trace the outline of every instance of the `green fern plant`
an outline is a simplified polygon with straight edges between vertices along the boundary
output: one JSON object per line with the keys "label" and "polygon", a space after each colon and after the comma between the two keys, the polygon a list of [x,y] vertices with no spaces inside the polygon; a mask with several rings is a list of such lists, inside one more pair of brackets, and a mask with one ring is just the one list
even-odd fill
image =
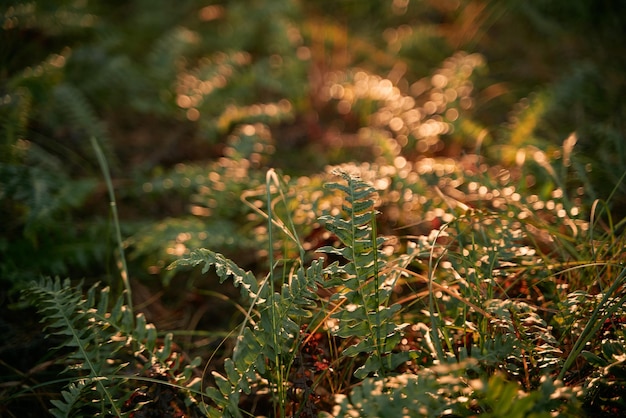
{"label": "green fern plant", "polygon": [[327,229],[337,236],[343,245],[342,249],[329,246],[317,250],[324,253],[341,257],[346,261],[343,265],[337,261],[326,267],[323,272],[329,276],[329,280],[325,282],[325,287],[338,286],[337,292],[330,298],[329,302],[344,305],[330,316],[338,321],[334,333],[340,337],[353,340],[350,346],[343,351],[343,355],[353,357],[363,353],[368,355],[366,361],[355,373],[356,377],[363,378],[371,373],[382,374],[393,370],[401,363],[410,359],[409,353],[391,353],[403,335],[401,331],[404,325],[395,324],[395,318],[402,306],[389,303],[391,292],[399,276],[391,270],[386,269],[385,256],[379,248],[386,240],[376,234],[375,188],[355,176],[343,171],[336,171],[347,184],[335,183],[326,184],[326,188],[339,191],[344,195],[343,214],[344,218],[334,215],[321,215],[320,220]]}
{"label": "green fern plant", "polygon": [[576,399],[573,391],[549,379],[543,379],[538,389],[531,391],[523,390],[518,383],[510,381],[503,374],[497,373],[488,376],[482,372],[477,361],[471,358],[457,364],[443,365],[423,369],[415,374],[402,374],[385,380],[372,378],[366,380],[354,389],[349,396],[339,396],[337,408],[333,412],[333,416],[387,417],[408,416],[432,417],[455,416],[473,416],[500,417],[504,416],[519,417],[550,417],[557,413],[567,416],[575,416],[580,413],[580,404]]}
{"label": "green fern plant", "polygon": [[175,385],[181,390],[190,390],[199,382],[192,379],[193,366],[198,363],[183,364],[174,357],[171,333],[160,339],[154,326],[147,323],[141,313],[134,318],[122,296],[113,300],[109,287],[92,286],[84,298],[80,284],[75,287],[67,280],[57,279],[44,279],[31,285],[23,294],[26,301],[37,307],[39,313],[47,324],[47,335],[54,335],[64,339],[59,348],[64,348],[67,367],[65,373],[68,384],[62,394],[62,399],[54,400],[51,412],[54,416],[73,416],[77,413],[110,416],[125,416],[124,403],[131,397],[136,386],[132,381],[150,375],[151,371],[165,370],[165,381]]}
{"label": "green fern plant", "polygon": [[141,407],[130,400],[136,389],[128,383],[131,379],[150,381],[155,385],[169,385],[187,393],[200,381],[191,379],[193,368],[199,364],[197,360],[184,365],[172,347],[172,334],[167,334],[158,344],[156,328],[147,322],[142,314],[134,315],[130,281],[123,247],[115,196],[107,161],[96,139],[92,137],[92,144],[99,162],[107,185],[121,264],[121,277],[124,290],[115,301],[111,296],[110,286],[100,289],[98,284],[91,287],[83,299],[82,283],[73,288],[69,280],[43,279],[37,283],[32,283],[23,293],[24,300],[37,308],[39,313],[48,324],[48,335],[56,335],[66,339],[60,347],[68,347],[66,372],[72,373],[68,380],[67,390],[62,392],[62,399],[54,401],[51,413],[56,416],[69,416],[77,411],[86,414],[121,416]]}
{"label": "green fern plant", "polygon": [[242,296],[250,305],[247,316],[242,323],[232,354],[224,363],[224,374],[213,372],[216,388],[210,387],[205,392],[218,406],[208,410],[209,416],[241,416],[240,403],[242,394],[250,395],[254,387],[264,379],[268,380],[276,416],[285,416],[287,380],[298,352],[297,348],[303,340],[302,328],[318,308],[316,290],[323,279],[322,262],[316,259],[307,269],[298,261],[290,273],[280,277],[274,272],[272,230],[276,224],[291,237],[296,238],[282,222],[278,221],[273,214],[270,179],[274,177],[270,171],[268,175],[267,192],[268,210],[267,214],[270,246],[270,271],[261,284],[251,272],[244,270],[222,255],[206,249],[193,250],[190,255],[173,263],[170,269],[202,265],[204,274],[213,266],[222,283],[229,278],[240,289]]}
{"label": "green fern plant", "polygon": [[[242,296],[251,303],[249,315],[254,311],[254,317],[250,316],[244,321],[237,337],[236,344],[231,357],[225,361],[225,375],[215,372],[214,376],[217,388],[208,388],[205,393],[218,405],[219,409],[209,409],[209,416],[241,416],[239,403],[241,393],[249,395],[254,385],[262,378],[267,378],[274,384],[273,389],[279,396],[282,390],[275,384],[286,384],[285,377],[279,377],[288,373],[295,356],[295,349],[301,336],[300,331],[303,319],[312,317],[312,308],[317,308],[315,291],[322,276],[321,262],[315,262],[307,269],[299,268],[281,288],[280,292],[270,296],[274,291],[268,286],[268,280],[261,286],[252,273],[244,271],[231,261],[218,254],[206,249],[199,249],[184,258],[173,263],[170,268],[176,268],[203,265],[203,273],[214,267],[222,283],[228,279],[241,289]],[[283,394],[281,402],[287,397]]]}
{"label": "green fern plant", "polygon": [[[95,390],[96,396],[86,400],[84,404],[92,402],[101,404],[101,412],[121,415],[121,411],[116,401],[119,396],[100,378],[109,371],[115,374],[120,370],[103,370],[108,366],[106,362],[102,361],[99,349],[106,340],[101,339],[106,336],[99,332],[94,332],[89,326],[90,319],[86,311],[93,306],[87,306],[80,292],[74,291],[70,284],[69,280],[62,282],[58,279],[54,280],[47,279],[39,283],[35,283],[24,293],[28,301],[38,308],[38,312],[46,319],[51,321],[48,327],[48,335],[58,334],[66,338],[63,345],[76,348],[69,356],[71,360],[76,360],[71,366],[79,370],[86,369],[85,383],[70,389],[72,396],[67,398],[72,404],[76,404],[77,390],[84,390],[88,385]],[[68,412],[73,408],[69,403],[56,402],[57,413]],[[115,312],[119,321],[123,315],[121,308]],[[108,288],[102,294],[104,302],[108,297]],[[118,342],[113,351],[120,348]],[[125,317],[127,325],[129,318]],[[103,317],[106,312],[101,312]],[[109,356],[105,355],[104,360]]]}
{"label": "green fern plant", "polygon": [[[241,394],[249,395],[263,380],[267,380],[275,405],[275,415],[284,416],[287,394],[299,388],[293,377],[297,371],[294,365],[300,361],[300,348],[308,343],[308,334],[301,331],[308,326],[319,328],[330,319],[338,324],[330,333],[349,344],[340,355],[345,358],[365,356],[364,364],[354,373],[360,380],[370,374],[384,376],[412,357],[408,352],[392,352],[400,339],[403,326],[393,322],[401,306],[389,303],[392,288],[399,276],[386,266],[380,247],[385,239],[376,236],[374,200],[374,189],[354,175],[339,170],[338,174],[345,183],[329,183],[326,188],[340,193],[344,199],[343,212],[321,216],[320,221],[341,240],[343,248],[325,247],[318,250],[330,256],[342,256],[346,263],[335,262],[323,268],[323,259],[314,259],[306,269],[302,262],[305,254],[300,245],[300,258],[290,262],[291,268],[282,276],[272,263],[269,274],[260,284],[251,272],[247,272],[220,254],[204,249],[194,251],[188,256],[173,263],[170,268],[192,267],[202,265],[205,273],[213,266],[221,282],[230,279],[241,291],[242,296],[251,306],[238,334],[232,356],[225,361],[223,374],[214,372],[215,388],[209,388],[204,392],[217,404],[217,408],[208,410],[211,416],[241,416]],[[298,240],[291,221],[288,227],[274,215],[269,182],[267,214],[270,244],[269,259],[273,260],[273,230],[276,225],[293,240]],[[321,287],[332,289],[334,294],[329,300],[320,299],[316,291]],[[300,408],[305,408],[306,397],[301,400]]]}

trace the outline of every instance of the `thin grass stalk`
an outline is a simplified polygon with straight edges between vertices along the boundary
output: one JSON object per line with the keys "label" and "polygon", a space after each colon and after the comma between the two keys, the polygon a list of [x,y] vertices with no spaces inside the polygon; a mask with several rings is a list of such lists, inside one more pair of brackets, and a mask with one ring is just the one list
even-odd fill
{"label": "thin grass stalk", "polygon": [[[262,192],[256,191],[244,191],[239,199],[252,210],[264,218],[268,220],[268,215],[260,209],[256,207],[253,203],[246,199],[249,197],[256,196],[261,196],[267,193],[264,190]],[[298,238],[292,234],[290,230],[284,225],[280,219],[272,219],[271,221],[274,225],[282,230],[291,240],[295,242],[299,242]]]}
{"label": "thin grass stalk", "polygon": [[626,169],[624,172],[613,188],[610,194],[606,200],[608,202],[610,202],[619,189],[620,185],[626,181]]}
{"label": "thin grass stalk", "polygon": [[268,300],[273,331],[272,334],[272,341],[274,348],[274,360],[276,367],[276,374],[277,398],[275,402],[280,414],[281,418],[285,417],[285,408],[286,395],[284,389],[283,372],[280,349],[277,332],[274,331],[277,329],[277,315],[275,303],[274,280],[275,282],[274,271],[273,230],[273,221],[272,198],[271,187],[272,181],[277,182],[277,177],[274,169],[269,169],[266,175],[266,189],[268,229],[268,247],[269,269],[269,289]]}
{"label": "thin grass stalk", "polygon": [[127,306],[130,312],[130,316],[134,319],[132,296],[132,291],[129,279],[128,269],[126,261],[122,238],[114,189],[112,183],[109,167],[103,152],[96,138],[91,136],[91,142],[94,149],[102,172],[106,183],[109,195],[109,201],[113,218],[113,222],[115,227],[116,238],[122,270],[121,275],[125,291]]}
{"label": "thin grass stalk", "polygon": [[[596,225],[600,218],[607,205],[606,202],[596,199],[593,203],[591,208],[590,223],[590,247],[592,254],[593,262],[597,262],[597,254],[596,249],[594,245],[594,233]],[[608,216],[609,220],[609,225],[613,224],[612,223],[612,219],[609,211],[607,211]],[[602,205],[602,210],[597,214],[597,208]]]}
{"label": "thin grass stalk", "polygon": [[[271,204],[270,212],[268,212],[268,215],[272,213],[276,203],[278,200],[282,201],[285,208],[285,215],[287,219],[287,225],[280,219],[274,219],[270,216],[266,216],[269,222],[276,226],[295,244],[298,249],[299,257],[298,270],[301,270],[306,275],[306,270],[304,264],[305,254],[305,250],[298,235],[297,230],[287,203],[288,201],[286,197],[282,186],[284,185],[286,190],[288,188],[282,177],[278,177],[272,168],[273,173],[271,177],[275,185],[279,196]],[[294,273],[293,271],[288,275],[283,273],[283,277],[290,277]],[[294,303],[289,300],[285,302],[290,305]],[[285,250],[287,250],[287,246],[285,242]],[[292,364],[290,360],[289,366]],[[287,369],[287,374],[290,372]]]}
{"label": "thin grass stalk", "polygon": [[[606,251],[607,254],[614,250],[618,251],[618,253],[622,253],[622,248],[619,247],[624,243],[619,239],[617,237],[617,231],[620,231],[626,223],[626,217],[616,223],[613,222],[610,209],[609,204],[620,187],[626,179],[626,169],[612,190],[606,201],[595,200],[592,206],[590,220],[590,237],[591,249],[594,261],[596,261],[598,256],[596,249],[593,244],[594,240],[594,234],[596,222],[599,222],[604,211],[606,211],[609,224],[608,226],[611,243],[607,246]],[[602,208],[596,216],[596,209],[601,202],[602,204]],[[602,287],[602,282],[598,284]],[[598,277],[600,276],[600,272],[598,272]],[[608,269],[608,265],[604,267]]]}
{"label": "thin grass stalk", "polygon": [[[613,198],[615,194],[618,190],[620,185],[626,180],[626,170],[622,175],[606,200],[602,202],[597,198],[593,203],[591,208],[590,225],[590,242],[592,243],[591,247],[594,258],[593,262],[596,261],[596,257],[595,248],[593,245],[593,241],[594,229],[595,225],[601,218],[602,214],[606,211],[609,219],[610,230],[614,231],[621,225],[626,222],[626,218],[621,220],[617,225],[613,225],[613,221],[611,215],[608,204]],[[602,210],[596,214],[596,208],[602,203]],[[612,236],[614,239],[614,234]]]}
{"label": "thin grass stalk", "polygon": [[626,268],[623,268],[619,275],[610,287],[604,294],[602,299],[595,308],[585,327],[576,341],[563,366],[559,374],[559,379],[562,380],[564,376],[586,345],[594,336],[600,328],[606,318],[610,316],[626,302],[626,295],[622,296],[618,302],[613,304],[603,313],[601,312],[604,305],[608,303],[611,296],[618,288],[624,284],[626,277]]}
{"label": "thin grass stalk", "polygon": [[[300,256],[300,260],[305,260],[305,251],[303,247],[296,228],[292,218],[291,213],[287,204],[287,200],[280,183],[281,178],[275,176],[275,180],[277,181],[276,185],[282,201],[283,201],[286,211],[286,215],[288,222],[288,227],[284,225],[284,223],[280,223],[281,230],[285,232],[286,236],[290,238],[298,248],[298,251]],[[304,267],[301,262],[300,264],[301,268],[305,268]]]}
{"label": "thin grass stalk", "polygon": [[435,237],[430,251],[429,264],[428,290],[429,296],[429,314],[431,322],[431,333],[432,341],[441,365],[448,361],[446,356],[445,356],[439,335],[440,328],[439,323],[439,313],[435,311],[435,300],[433,286],[434,288],[434,278],[436,269],[439,263],[439,260],[433,263],[434,259],[434,251],[439,235],[448,225],[444,225],[437,233]]}

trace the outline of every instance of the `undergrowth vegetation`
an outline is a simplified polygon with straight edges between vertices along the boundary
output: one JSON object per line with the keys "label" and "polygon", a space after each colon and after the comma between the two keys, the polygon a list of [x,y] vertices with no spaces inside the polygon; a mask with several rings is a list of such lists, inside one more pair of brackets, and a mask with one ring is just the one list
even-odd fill
{"label": "undergrowth vegetation", "polygon": [[[585,1],[563,2],[567,14],[548,5],[484,0],[382,3],[269,1],[213,3],[187,1],[170,7],[137,0],[118,7],[58,0],[53,8],[43,2],[14,2],[3,12],[3,43],[0,81],[0,280],[3,285],[1,327],[9,341],[0,348],[0,415],[5,416],[51,416],[284,417],[470,417],[617,416],[626,411],[626,281],[624,105],[620,102],[623,45],[612,42],[624,30],[622,6],[590,8]],[[519,54],[520,39],[537,47]],[[547,36],[542,44],[528,26]]]}
{"label": "undergrowth vegetation", "polygon": [[84,300],[75,286],[47,279],[31,287],[26,295],[50,323],[49,334],[63,335],[70,383],[61,400],[54,401],[56,417],[78,410],[118,415],[123,412],[148,413],[168,389],[178,408],[191,416],[242,416],[246,414],[280,416],[458,416],[513,414],[517,416],[575,416],[598,407],[607,413],[622,410],[624,380],[624,294],[623,237],[612,235],[597,236],[598,226],[562,210],[560,202],[534,213],[508,183],[489,191],[503,197],[500,206],[480,208],[479,197],[471,207],[431,186],[432,212],[438,214],[427,235],[379,235],[376,219],[381,206],[389,201],[388,188],[378,189],[362,180],[379,171],[370,167],[349,166],[326,176],[325,187],[317,200],[321,213],[312,228],[324,228],[328,245],[313,245],[302,238],[302,223],[293,222],[301,208],[292,204],[306,205],[303,195],[268,171],[263,205],[257,207],[266,224],[268,273],[260,278],[212,249],[197,249],[168,267],[177,270],[201,265],[203,274],[214,268],[220,282],[231,281],[240,291],[240,323],[222,343],[229,347],[222,360],[186,359],[172,347],[172,333],[157,340],[157,330],[120,299],[111,305],[108,288],[92,287]]}

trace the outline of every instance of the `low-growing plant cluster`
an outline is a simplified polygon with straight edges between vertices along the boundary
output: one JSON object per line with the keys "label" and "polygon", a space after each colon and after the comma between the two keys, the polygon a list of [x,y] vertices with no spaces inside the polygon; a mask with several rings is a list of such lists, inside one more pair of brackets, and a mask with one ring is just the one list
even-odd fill
{"label": "low-growing plant cluster", "polygon": [[[515,192],[511,178],[483,191],[477,175],[458,172],[468,188],[463,199],[420,178],[433,216],[421,233],[383,235],[378,227],[394,193],[385,180],[396,180],[398,169],[376,187],[375,173],[386,172],[383,168],[352,165],[324,174],[323,190],[282,179],[270,170],[257,197],[265,203],[254,205],[265,222],[267,274],[259,277],[211,249],[195,249],[168,267],[177,270],[200,266],[203,274],[213,269],[221,282],[230,281],[241,291],[239,306],[241,322],[222,343],[228,348],[215,349],[222,359],[187,359],[174,347],[171,333],[159,339],[157,330],[120,298],[109,312],[108,288],[93,287],[84,300],[77,288],[48,279],[31,288],[26,295],[50,323],[50,334],[64,335],[70,384],[52,411],[55,416],[66,416],[72,411],[144,417],[158,408],[166,392],[172,399],[167,408],[178,408],[189,416],[460,416],[567,416],[609,414],[622,410],[624,346],[624,291],[623,238],[606,231],[571,208],[565,212],[562,197],[544,203],[543,209],[531,210],[532,204]],[[320,216],[310,222],[293,222],[303,209],[315,203]],[[480,199],[481,192],[494,194],[500,198]],[[313,242],[314,232],[325,237]]]}

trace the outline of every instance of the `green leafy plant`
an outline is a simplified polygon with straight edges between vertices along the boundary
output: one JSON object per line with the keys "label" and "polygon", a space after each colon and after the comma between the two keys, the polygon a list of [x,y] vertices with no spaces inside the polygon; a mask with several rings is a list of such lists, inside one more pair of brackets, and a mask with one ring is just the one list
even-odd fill
{"label": "green leafy plant", "polygon": [[518,417],[550,417],[556,411],[562,414],[578,414],[578,403],[573,392],[547,379],[542,380],[539,390],[526,393],[518,384],[507,379],[501,374],[497,373],[488,377],[482,374],[474,375],[480,368],[475,360],[469,359],[458,364],[437,366],[424,369],[415,374],[401,374],[385,380],[370,378],[354,389],[350,395],[338,397],[338,405],[331,416],[357,415],[367,417],[422,416],[480,416],[496,417],[504,415]]}
{"label": "green leafy plant", "polygon": [[47,335],[61,337],[59,348],[65,352],[65,379],[68,383],[61,399],[51,401],[55,407],[50,411],[56,417],[92,414],[107,416],[121,416],[141,405],[136,405],[130,400],[138,387],[164,384],[186,391],[198,386],[199,381],[193,379],[193,367],[198,365],[197,361],[185,364],[173,349],[171,333],[160,339],[154,326],[146,323],[143,314],[133,318],[132,311],[123,303],[123,298],[111,299],[110,288],[94,285],[89,289],[85,299],[82,294],[81,284],[73,287],[69,280],[45,279],[30,286],[24,294],[25,299],[36,306],[44,321],[48,323]]}
{"label": "green leafy plant", "polygon": [[[56,335],[64,338],[59,346],[69,350],[66,355],[68,383],[61,399],[52,401],[54,407],[49,411],[56,417],[69,416],[77,413],[119,416],[128,415],[138,408],[159,408],[159,395],[147,395],[138,388],[128,385],[129,379],[145,379],[155,392],[159,393],[163,385],[183,391],[187,394],[186,403],[183,392],[170,394],[176,399],[167,408],[182,409],[194,415],[198,414],[189,393],[200,381],[192,378],[193,368],[199,364],[199,358],[186,364],[181,359],[180,354],[172,350],[172,335],[168,334],[158,342],[156,329],[152,324],[148,324],[143,314],[134,315],[130,280],[126,263],[114,191],[107,162],[96,138],[91,140],[107,184],[121,266],[121,277],[124,289],[120,297],[112,301],[110,287],[100,288],[97,283],[88,290],[86,299],[82,294],[82,282],[74,288],[69,280],[43,279],[38,283],[31,284],[23,293],[24,300],[36,307],[44,322],[48,322],[48,336]],[[142,398],[141,402],[134,400],[135,394]]]}
{"label": "green leafy plant", "polygon": [[366,362],[354,372],[356,377],[363,378],[372,373],[384,373],[395,370],[402,362],[409,360],[408,352],[391,353],[402,337],[401,329],[408,324],[401,325],[395,324],[394,320],[401,306],[389,303],[391,292],[400,276],[399,271],[388,267],[384,261],[385,256],[380,248],[385,241],[383,237],[378,237],[376,231],[375,189],[358,178],[345,172],[339,172],[346,184],[331,183],[326,185],[327,188],[341,191],[346,196],[341,208],[347,218],[342,219],[337,216],[323,215],[320,220],[329,231],[336,235],[343,245],[343,248],[323,247],[317,251],[338,256],[346,260],[345,265],[337,261],[325,268],[324,272],[330,277],[325,286],[338,286],[339,290],[330,298],[330,302],[343,306],[331,315],[338,323],[333,333],[342,338],[352,339],[356,341],[342,352],[346,356],[355,356],[365,352],[368,356]]}
{"label": "green leafy plant", "polygon": [[[255,316],[244,319],[232,356],[224,362],[225,376],[214,372],[218,392],[212,389],[207,392],[221,409],[209,413],[217,416],[221,414],[240,415],[240,391],[249,395],[255,385],[267,378],[278,413],[284,416],[288,390],[303,389],[287,378],[294,373],[294,363],[302,361],[299,347],[307,344],[311,337],[300,331],[305,327],[320,327],[322,318],[339,324],[330,330],[331,334],[349,342],[341,355],[348,357],[366,355],[365,363],[354,373],[357,378],[362,378],[371,373],[382,374],[392,371],[409,358],[409,353],[392,353],[401,336],[401,326],[394,324],[393,319],[400,306],[386,307],[391,290],[399,275],[384,271],[383,255],[379,248],[385,240],[376,236],[375,228],[374,189],[353,175],[340,171],[341,178],[348,184],[330,183],[327,189],[340,191],[345,197],[342,215],[325,215],[319,220],[343,242],[343,248],[328,247],[320,248],[319,252],[344,258],[347,264],[333,263],[323,269],[322,260],[315,260],[305,269],[300,257],[289,270],[287,276],[276,276],[274,265],[261,285],[251,273],[244,271],[221,255],[208,250],[196,250],[189,256],[175,262],[172,267],[204,265],[203,272],[214,266],[221,281],[231,278],[251,305],[248,314],[255,312]],[[274,217],[268,185],[268,229],[272,229],[274,223],[294,239],[297,235]],[[326,301],[320,299],[316,292],[319,287],[338,290]],[[320,318],[320,304],[329,306],[329,314]],[[308,401],[305,396],[298,408],[305,408]],[[271,232],[269,258],[273,260]],[[274,292],[275,286],[281,292]]]}
{"label": "green leafy plant", "polygon": [[[304,319],[312,316],[311,309],[316,307],[315,291],[318,283],[322,278],[320,262],[315,262],[306,269],[302,264],[286,277],[275,277],[274,266],[270,265],[270,272],[260,286],[254,275],[241,269],[232,261],[219,254],[204,249],[194,251],[187,257],[175,262],[171,267],[203,265],[203,272],[214,266],[221,281],[231,278],[235,285],[241,289],[242,296],[250,303],[250,308],[240,330],[232,356],[224,362],[225,376],[214,372],[217,389],[209,389],[207,393],[220,409],[210,410],[209,416],[241,416],[240,407],[240,393],[250,394],[253,386],[265,377],[269,383],[278,416],[285,416],[285,410],[287,378],[297,352],[296,348],[302,337],[300,332]],[[267,183],[268,224],[270,242],[269,255],[270,263],[274,260],[273,253],[272,230],[277,222],[272,214],[271,191],[271,181],[273,177],[270,171]],[[281,222],[281,229],[292,236]],[[254,310],[254,318],[249,315]],[[275,293],[275,287],[281,291]]]}
{"label": "green leafy plant", "polygon": [[[450,409],[463,416],[474,412],[532,414],[577,410],[579,398],[572,388],[562,389],[561,378],[569,376],[582,347],[597,347],[583,353],[596,372],[588,374],[588,398],[598,402],[594,393],[610,393],[621,386],[608,384],[621,371],[621,321],[614,342],[601,343],[596,334],[607,320],[621,317],[623,272],[596,298],[574,293],[561,303],[562,294],[548,284],[556,276],[595,266],[572,267],[562,261],[542,274],[536,273],[537,263],[553,263],[568,254],[545,252],[529,238],[534,217],[509,230],[511,215],[497,212],[508,205],[477,211],[466,210],[426,236],[408,238],[414,242],[394,257],[389,243],[377,234],[377,204],[383,195],[354,173],[335,171],[342,182],[330,181],[325,190],[338,199],[318,221],[334,238],[334,244],[317,249],[325,258],[310,258],[301,243],[286,189],[272,170],[267,174],[264,211],[257,212],[266,218],[268,235],[268,273],[261,280],[223,255],[208,249],[196,249],[170,266],[174,269],[202,266],[203,274],[213,268],[222,283],[227,280],[239,287],[245,314],[240,327],[232,331],[233,347],[220,367],[212,366],[212,382],[200,389],[200,380],[188,380],[198,359],[184,369],[168,361],[173,350],[168,336],[160,349],[156,342],[156,331],[140,315],[135,319],[121,297],[111,306],[108,287],[98,292],[94,286],[83,301],[79,290],[47,280],[26,292],[58,335],[70,335],[68,346],[79,348],[68,357],[86,374],[71,378],[62,399],[55,402],[57,413],[85,408],[85,392],[98,394],[103,412],[131,401],[132,382],[154,382],[155,366],[171,387],[197,400],[198,411],[213,416],[238,416],[261,413],[261,404],[278,416],[308,416],[332,409],[334,403],[344,413],[357,409],[364,415],[379,416],[384,409],[441,415]],[[548,304],[565,304],[558,316],[544,315],[550,310],[536,303],[541,300]],[[571,313],[589,311],[572,307],[594,302],[589,322]],[[334,388],[335,399],[323,399],[316,394],[324,387]],[[347,362],[352,372],[332,376],[333,369]],[[571,332],[554,331],[550,324],[560,324]],[[291,253],[289,244],[296,249],[294,258],[280,258]],[[584,250],[578,245],[570,255],[580,255]],[[77,331],[88,324],[89,334]],[[347,381],[360,382],[351,390]],[[392,408],[387,403],[403,399]],[[141,372],[130,372],[133,363]]]}

